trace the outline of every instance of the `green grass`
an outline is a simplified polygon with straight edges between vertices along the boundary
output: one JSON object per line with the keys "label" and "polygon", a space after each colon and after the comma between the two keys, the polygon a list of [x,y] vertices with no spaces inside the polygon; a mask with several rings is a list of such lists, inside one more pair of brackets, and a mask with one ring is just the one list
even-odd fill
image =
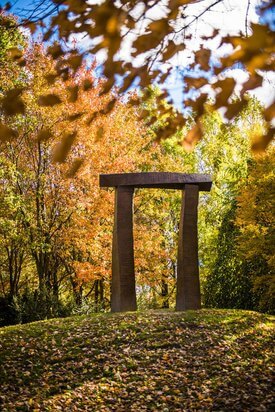
{"label": "green grass", "polygon": [[142,313],[105,314],[58,319],[0,328],[0,411],[7,411],[190,411],[272,411],[272,367],[274,360],[272,349],[272,340],[274,332],[274,317],[246,311],[228,310],[202,310],[183,313],[164,311],[150,311]]}

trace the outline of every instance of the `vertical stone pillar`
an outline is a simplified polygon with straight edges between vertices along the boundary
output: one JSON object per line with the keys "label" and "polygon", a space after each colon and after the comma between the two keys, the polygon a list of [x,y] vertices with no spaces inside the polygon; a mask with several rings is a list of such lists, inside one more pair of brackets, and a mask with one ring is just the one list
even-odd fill
{"label": "vertical stone pillar", "polygon": [[178,253],[177,276],[176,310],[180,311],[192,309],[201,309],[200,285],[199,278],[198,253],[198,227],[197,229],[199,187],[196,185],[185,185],[185,189],[182,193],[182,203],[180,223],[179,234]]}
{"label": "vertical stone pillar", "polygon": [[133,199],[134,187],[119,186],[116,188],[115,203],[115,212],[113,237],[112,260],[112,272],[111,295],[111,312],[135,311],[137,308],[135,286],[134,261],[133,238]]}

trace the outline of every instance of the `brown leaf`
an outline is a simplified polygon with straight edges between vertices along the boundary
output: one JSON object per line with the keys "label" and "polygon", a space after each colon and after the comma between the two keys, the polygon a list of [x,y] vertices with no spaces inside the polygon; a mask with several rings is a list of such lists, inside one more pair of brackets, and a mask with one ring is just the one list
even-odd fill
{"label": "brown leaf", "polygon": [[34,34],[36,31],[37,27],[36,23],[32,22],[29,22],[27,19],[25,22],[24,20],[24,25],[30,30],[31,34]]}
{"label": "brown leaf", "polygon": [[272,40],[272,35],[271,31],[267,25],[255,23],[251,23],[252,34],[248,38],[244,38],[241,36],[232,37],[232,42],[235,47],[240,46],[249,51],[258,53],[259,50],[264,48],[268,45],[274,44]]}
{"label": "brown leaf", "polygon": [[77,98],[78,98],[79,86],[77,85],[73,86],[69,86],[67,89],[69,92],[69,97],[68,101],[73,103],[76,102]]}
{"label": "brown leaf", "polygon": [[64,163],[73,144],[76,138],[77,134],[76,130],[75,132],[69,133],[63,136],[62,140],[61,141],[55,148],[53,155],[53,160],[56,162],[60,163]]}
{"label": "brown leaf", "polygon": [[83,82],[83,90],[86,91],[91,90],[89,89],[93,88],[94,84],[93,81],[92,81],[89,79],[85,79]]}
{"label": "brown leaf", "polygon": [[234,90],[236,83],[236,81],[232,78],[228,77],[228,78],[221,80],[219,80],[211,86],[215,89],[222,89],[217,93],[216,98],[215,107],[218,108],[227,105],[228,101]]}
{"label": "brown leaf", "polygon": [[241,94],[243,97],[244,93],[248,90],[251,90],[261,86],[263,81],[263,77],[256,73],[254,73],[254,74],[250,76],[248,80],[244,83],[242,89]]}
{"label": "brown leaf", "polygon": [[119,21],[118,16],[112,15],[108,20],[106,24],[106,30],[109,35],[113,35],[119,32],[120,25]]}
{"label": "brown leaf", "polygon": [[208,83],[208,80],[202,77],[196,78],[190,77],[186,77],[185,76],[184,81],[187,85],[189,90],[190,87],[193,87],[197,89],[203,86]]}
{"label": "brown leaf", "polygon": [[99,111],[97,111],[93,113],[92,114],[87,121],[86,124],[89,126],[99,115],[100,114]]}
{"label": "brown leaf", "polygon": [[150,34],[145,34],[137,37],[133,44],[133,48],[137,50],[131,54],[135,57],[149,50],[155,49],[158,46],[163,35],[162,33],[158,33],[152,34],[154,33],[148,33]]}
{"label": "brown leaf", "polygon": [[48,95],[43,95],[39,96],[38,100],[38,104],[41,106],[45,106],[46,107],[50,106],[54,106],[61,103],[61,100],[59,96],[55,94],[46,94]]}
{"label": "brown leaf", "polygon": [[198,118],[203,114],[204,110],[204,105],[207,100],[208,96],[206,93],[202,93],[195,101],[191,100],[187,100],[185,101],[185,105],[192,108],[195,113],[196,117],[197,118]]}
{"label": "brown leaf", "polygon": [[43,129],[38,133],[37,138],[37,140],[38,142],[45,141],[49,140],[50,136],[51,138],[53,134],[52,133],[49,129]]}
{"label": "brown leaf", "polygon": [[178,52],[184,50],[185,48],[185,44],[183,43],[177,45],[171,40],[170,39],[166,48],[162,54],[162,59],[164,62],[168,60]]}
{"label": "brown leaf", "polygon": [[157,116],[153,116],[148,120],[146,121],[146,125],[150,126],[154,124],[156,121],[157,123],[158,118]]}
{"label": "brown leaf", "polygon": [[252,144],[252,148],[251,146],[252,151],[256,154],[260,154],[263,153],[274,138],[275,130],[274,126],[273,128],[270,128],[266,134],[258,137]]}
{"label": "brown leaf", "polygon": [[168,22],[167,18],[162,18],[162,19],[151,22],[147,28],[150,32],[151,30],[151,35],[155,36],[157,32],[161,37],[162,37],[168,33],[171,32],[172,29]]}
{"label": "brown leaf", "polygon": [[104,134],[104,129],[103,127],[99,127],[97,130],[95,140],[95,142],[97,142],[103,138]]}
{"label": "brown leaf", "polygon": [[7,141],[13,138],[17,137],[18,133],[16,130],[14,130],[0,122],[0,140],[4,142],[5,141]]}
{"label": "brown leaf", "polygon": [[271,122],[275,116],[275,103],[272,103],[271,105],[264,110],[264,116],[267,121]]}
{"label": "brown leaf", "polygon": [[43,40],[46,41],[48,41],[51,37],[53,34],[53,32],[50,28],[43,36]]}
{"label": "brown leaf", "polygon": [[73,114],[72,114],[67,117],[67,120],[72,121],[73,121],[79,118],[85,114],[85,112],[78,112]]}
{"label": "brown leaf", "polygon": [[68,5],[70,10],[74,12],[75,13],[79,14],[85,12],[85,11],[87,8],[86,2],[83,2],[83,0],[67,0],[66,2]]}
{"label": "brown leaf", "polygon": [[195,63],[199,65],[202,69],[206,71],[210,70],[209,62],[211,54],[211,51],[208,49],[206,49],[201,46],[201,49],[195,52]]}
{"label": "brown leaf", "polygon": [[106,113],[104,114],[107,114],[111,112],[115,105],[117,100],[115,99],[111,99],[113,100],[109,101],[105,108],[104,112]]}
{"label": "brown leaf", "polygon": [[215,38],[219,33],[219,29],[214,29],[212,35],[208,36],[203,36],[201,37],[203,41],[204,40],[209,40]]}
{"label": "brown leaf", "polygon": [[23,100],[22,101],[21,95],[24,89],[22,88],[14,88],[16,89],[9,90],[6,94],[6,95],[2,100],[2,108],[5,114],[8,115],[24,114],[25,112],[25,106]]}
{"label": "brown leaf", "polygon": [[74,159],[71,166],[67,172],[66,175],[67,178],[73,178],[76,174],[82,165],[84,161],[84,159],[82,158],[76,158],[78,159]]}
{"label": "brown leaf", "polygon": [[227,106],[227,110],[225,114],[225,117],[230,120],[234,118],[243,108],[247,106],[248,102],[247,100],[243,100],[235,102]]}
{"label": "brown leaf", "polygon": [[50,85],[54,84],[55,80],[58,78],[58,74],[51,73],[46,75],[45,74],[45,78],[48,84]]}
{"label": "brown leaf", "polygon": [[102,89],[99,94],[100,95],[102,95],[108,93],[114,85],[115,81],[115,79],[114,78],[110,78],[105,82],[104,83]]}
{"label": "brown leaf", "polygon": [[57,71],[60,77],[63,81],[65,81],[69,79],[69,68],[67,67],[63,68],[58,68]]}
{"label": "brown leaf", "polygon": [[21,67],[25,67],[26,65],[26,60],[22,58],[18,60],[17,64]]}
{"label": "brown leaf", "polygon": [[64,54],[64,53],[60,45],[61,44],[55,43],[51,46],[49,46],[47,50],[50,55],[51,55],[53,59],[56,59]]}
{"label": "brown leaf", "polygon": [[12,47],[8,49],[8,53],[9,57],[13,60],[20,60],[18,59],[22,58],[22,54],[23,56],[22,50],[18,49],[20,48],[14,47]]}
{"label": "brown leaf", "polygon": [[[257,54],[256,54],[247,62],[246,66],[249,72],[253,74],[254,74],[257,69],[267,70],[270,68],[269,61],[270,57],[270,53],[268,52],[261,52]],[[274,64],[272,69],[274,70]]]}
{"label": "brown leaf", "polygon": [[80,67],[82,63],[82,58],[84,58],[80,55],[74,55],[70,57],[69,57],[67,61],[68,63],[74,70],[75,71]]}

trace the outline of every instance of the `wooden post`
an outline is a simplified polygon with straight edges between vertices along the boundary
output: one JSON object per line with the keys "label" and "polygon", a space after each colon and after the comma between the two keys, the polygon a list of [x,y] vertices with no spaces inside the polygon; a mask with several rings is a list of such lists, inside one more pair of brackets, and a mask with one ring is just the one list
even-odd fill
{"label": "wooden post", "polygon": [[176,310],[180,311],[192,309],[200,309],[201,307],[200,287],[198,257],[198,230],[197,226],[198,214],[197,210],[198,206],[199,189],[198,185],[185,185],[185,189],[182,193],[182,203],[180,223],[179,233],[178,254],[177,279]]}
{"label": "wooden post", "polygon": [[137,308],[135,286],[134,260],[133,239],[133,199],[134,187],[119,186],[116,188],[114,225],[113,238],[112,261],[111,305],[112,312],[135,311]]}

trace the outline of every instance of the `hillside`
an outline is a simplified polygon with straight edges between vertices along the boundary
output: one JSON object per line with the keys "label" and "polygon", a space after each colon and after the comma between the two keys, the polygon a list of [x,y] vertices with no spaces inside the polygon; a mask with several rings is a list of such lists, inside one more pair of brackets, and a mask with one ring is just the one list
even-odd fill
{"label": "hillside", "polygon": [[198,312],[177,313],[166,311],[149,311],[145,313],[103,314],[86,317],[76,317],[37,322],[23,325],[0,328],[0,411],[7,411],[204,411],[272,411],[272,357],[272,336],[274,332],[273,317],[251,312],[227,310],[203,310]]}

